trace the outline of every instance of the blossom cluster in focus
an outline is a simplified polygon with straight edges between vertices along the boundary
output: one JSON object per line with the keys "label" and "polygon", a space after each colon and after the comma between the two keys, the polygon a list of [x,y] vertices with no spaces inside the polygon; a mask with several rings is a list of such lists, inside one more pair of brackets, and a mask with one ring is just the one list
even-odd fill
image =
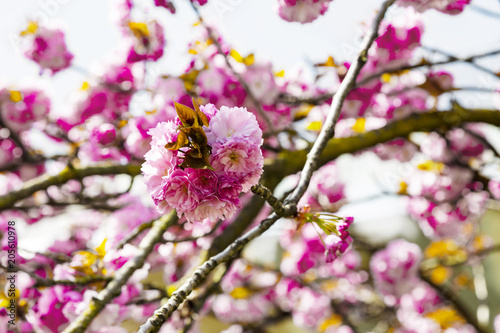
{"label": "blossom cluster in focus", "polygon": [[[263,157],[260,147],[262,143],[262,132],[254,115],[243,108],[234,108],[222,107],[219,111],[212,103],[199,108],[207,120],[209,126],[203,125],[203,130],[193,134],[194,126],[186,130],[179,116],[175,121],[162,122],[148,132],[152,138],[150,151],[145,154],[146,161],[142,168],[148,190],[161,214],[176,209],[179,216],[184,214],[188,221],[199,222],[208,218],[212,223],[221,218],[230,219],[240,206],[239,194],[250,190],[258,181],[263,170]],[[201,166],[196,158],[199,141],[195,140],[207,136],[199,140],[204,141],[209,152],[207,164]],[[164,147],[175,142],[179,143],[182,139],[189,143],[175,150]]]}

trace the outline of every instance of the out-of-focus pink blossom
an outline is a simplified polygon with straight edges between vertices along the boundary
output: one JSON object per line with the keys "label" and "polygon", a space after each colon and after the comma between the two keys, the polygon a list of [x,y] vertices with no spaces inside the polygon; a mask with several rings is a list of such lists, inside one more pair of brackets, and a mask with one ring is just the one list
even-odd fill
{"label": "out-of-focus pink blossom", "polygon": [[57,121],[64,130],[69,130],[76,125],[82,124],[92,117],[98,115],[109,122],[113,122],[124,113],[129,111],[129,107],[136,84],[131,65],[127,64],[115,65],[114,64],[105,68],[103,72],[98,74],[97,80],[83,83],[81,89],[76,92],[72,95],[71,104],[69,115],[66,115]]}
{"label": "out-of-focus pink blossom", "polygon": [[129,22],[129,26],[131,33],[131,41],[132,45],[129,51],[127,61],[130,63],[146,60],[155,61],[159,59],[163,54],[166,43],[163,27],[156,21],[152,21],[147,23],[137,22]]}
{"label": "out-of-focus pink blossom", "polygon": [[382,91],[382,93],[376,94],[373,100],[374,105],[372,111],[374,116],[384,118],[390,120],[398,120],[404,118],[413,113],[423,112],[427,110],[427,106],[426,102],[429,95],[427,92],[421,89],[415,89],[405,90],[401,84],[387,91]]}
{"label": "out-of-focus pink blossom", "polygon": [[[335,212],[345,203],[344,184],[339,178],[339,172],[335,162],[330,162],[315,172],[312,177],[306,193],[318,202],[319,207],[310,206],[312,210],[321,211]],[[303,204],[299,203],[299,207]]]}
{"label": "out-of-focus pink blossom", "polygon": [[500,200],[500,180],[499,180],[494,179],[490,180],[488,184],[488,188],[492,195],[495,199]]}
{"label": "out-of-focus pink blossom", "polygon": [[52,332],[56,332],[60,331],[60,326],[63,325],[69,321],[64,312],[64,306],[69,302],[79,302],[82,298],[79,292],[73,291],[69,287],[63,286],[54,286],[54,287],[46,289],[41,294],[35,307],[31,310],[34,322],[33,325],[40,330],[49,328]]}
{"label": "out-of-focus pink blossom", "polygon": [[489,196],[484,192],[471,192],[466,194],[455,204],[445,203],[437,204],[423,198],[417,197],[411,198],[408,202],[408,210],[411,216],[415,218],[419,223],[419,225],[426,236],[431,237],[443,237],[454,238],[459,242],[463,242],[468,240],[470,235],[464,230],[467,228],[466,222],[475,222],[484,213],[486,202]]}
{"label": "out-of-focus pink blossom", "polygon": [[30,22],[28,29],[21,34],[31,38],[31,42],[29,46],[24,52],[25,56],[34,61],[43,69],[48,69],[54,74],[70,66],[73,58],[73,54],[69,52],[66,45],[64,33],[61,29],[51,28],[40,26],[34,22]]}
{"label": "out-of-focus pink blossom", "polygon": [[397,139],[383,144],[379,144],[374,147],[373,151],[380,159],[385,160],[389,160],[394,159],[398,160],[402,162],[409,162],[418,151],[418,147],[414,144],[406,140],[402,139]]}
{"label": "out-of-focus pink blossom", "polygon": [[467,158],[473,157],[477,157],[482,154],[485,148],[483,142],[479,139],[468,133],[464,129],[458,128],[445,133],[450,143],[451,150],[455,152],[457,156]]}
{"label": "out-of-focus pink blossom", "polygon": [[112,125],[108,123],[105,123],[93,128],[92,132],[90,134],[90,139],[93,143],[97,143],[103,145],[107,145],[115,141],[116,137],[116,128]]}
{"label": "out-of-focus pink blossom", "polygon": [[[10,139],[6,138],[8,139],[1,139],[0,142],[0,166],[4,166],[18,158],[20,156],[16,156],[15,152],[16,146],[14,142]],[[18,148],[18,153],[22,154],[22,152],[20,148]]]}
{"label": "out-of-focus pink blossom", "polygon": [[398,0],[398,4],[405,7],[409,6],[414,7],[416,11],[421,12],[426,11],[430,9],[435,9],[443,13],[452,15],[456,15],[461,13],[468,4],[470,4],[471,0]]}
{"label": "out-of-focus pink blossom", "polygon": [[281,18],[289,22],[299,22],[303,24],[311,22],[318,18],[320,15],[324,15],[328,9],[329,5],[332,0],[278,0],[278,13]]}
{"label": "out-of-focus pink blossom", "polygon": [[395,240],[388,244],[387,248],[374,254],[370,262],[370,268],[374,278],[375,286],[379,292],[383,294],[385,303],[392,306],[398,303],[403,295],[412,290],[418,280],[418,270],[422,254],[420,249],[416,244],[410,243],[404,240]]}
{"label": "out-of-focus pink blossom", "polygon": [[43,119],[50,112],[51,102],[47,95],[41,90],[30,88],[25,88],[18,90],[12,90],[5,88],[0,88],[0,107],[2,119],[8,128],[18,133],[22,131],[30,129],[33,123]]}
{"label": "out-of-focus pink blossom", "polygon": [[163,7],[170,11],[173,15],[174,13],[175,15],[176,9],[172,1],[168,0],[155,0],[155,5],[159,7]]}
{"label": "out-of-focus pink blossom", "polygon": [[440,202],[452,200],[462,195],[465,188],[473,179],[473,174],[471,170],[459,167],[455,167],[447,166],[441,163],[429,161],[424,163],[419,164],[417,169],[415,169],[413,173],[409,174],[405,180],[408,186],[407,191],[411,196],[423,196],[434,200]]}
{"label": "out-of-focus pink blossom", "polygon": [[375,42],[373,47],[369,50],[368,62],[363,69],[362,76],[370,73],[377,72],[383,69],[395,68],[407,64],[409,60],[413,57],[414,49],[421,45],[421,39],[424,29],[423,23],[418,13],[411,9],[407,9],[390,21],[383,20],[379,29],[379,36]]}
{"label": "out-of-focus pink blossom", "polygon": [[420,145],[421,151],[435,161],[444,162],[446,163],[451,161],[453,159],[453,155],[449,149],[446,140],[442,136],[435,132],[431,132],[423,139]]}
{"label": "out-of-focus pink blossom", "polygon": [[272,65],[269,61],[268,63],[255,63],[250,66],[247,66],[243,76],[245,80],[248,84],[253,96],[263,104],[271,104],[275,102],[276,98],[279,93],[279,88],[275,81],[274,76],[272,69]]}

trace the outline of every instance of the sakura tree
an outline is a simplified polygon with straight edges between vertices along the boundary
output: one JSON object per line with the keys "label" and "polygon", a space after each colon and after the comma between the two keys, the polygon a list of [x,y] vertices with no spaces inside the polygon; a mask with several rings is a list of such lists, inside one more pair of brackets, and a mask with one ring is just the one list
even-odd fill
{"label": "sakura tree", "polygon": [[[223,10],[239,1],[205,0],[119,0],[111,2],[112,24],[120,29],[120,45],[97,71],[79,67],[63,26],[45,18],[29,19],[25,29],[18,32],[20,54],[39,66],[33,76],[44,77],[47,84],[1,82],[0,89],[0,221],[1,253],[0,332],[267,332],[287,321],[306,332],[448,332],[500,332],[500,290],[487,275],[499,265],[486,265],[500,250],[500,237],[483,226],[485,215],[494,215],[500,204],[500,154],[499,69],[484,60],[499,59],[500,48],[461,56],[426,46],[423,41],[430,11],[432,20],[458,19],[463,12],[480,8],[484,15],[499,15],[467,0],[376,0],[362,25],[362,40],[352,53],[320,55],[323,61],[297,70],[285,69],[257,54],[240,54],[204,16],[207,7]],[[360,175],[347,172],[366,161],[386,177],[379,183],[379,195],[397,198],[401,207],[385,206],[384,210],[403,209],[415,232],[409,236],[383,240],[364,231],[362,213],[350,192],[368,193],[367,185],[352,185]],[[186,41],[181,76],[154,67],[170,49],[161,20],[192,14],[199,38]],[[295,27],[327,19],[337,0],[275,0],[275,14]],[[74,70],[86,76],[79,90],[72,93],[62,112],[56,109],[50,84],[62,73]],[[457,80],[464,70],[488,77],[484,84],[458,85]],[[484,103],[472,108],[466,96],[479,93]],[[395,225],[383,220],[373,227],[382,231]],[[25,234],[43,233],[32,245]],[[253,242],[273,232],[266,242]],[[312,80],[304,73],[314,71]]]}

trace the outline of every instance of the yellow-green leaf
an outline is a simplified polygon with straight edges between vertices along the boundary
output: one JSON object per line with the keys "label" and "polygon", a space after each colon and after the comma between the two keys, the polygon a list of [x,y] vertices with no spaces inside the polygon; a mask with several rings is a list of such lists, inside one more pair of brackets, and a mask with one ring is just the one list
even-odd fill
{"label": "yellow-green leaf", "polygon": [[200,109],[199,105],[194,97],[193,99],[192,97],[192,102],[195,109],[197,115],[201,124],[207,127],[209,126],[208,118],[207,117]]}
{"label": "yellow-green leaf", "polygon": [[175,142],[167,143],[164,147],[170,150],[178,150],[181,148],[188,146],[189,142],[188,137],[186,133],[182,131],[180,131],[178,135],[177,139]]}
{"label": "yellow-green leaf", "polygon": [[178,103],[174,101],[175,108],[178,116],[184,126],[194,126],[192,125],[198,126],[197,121],[196,112],[190,108],[184,105]]}

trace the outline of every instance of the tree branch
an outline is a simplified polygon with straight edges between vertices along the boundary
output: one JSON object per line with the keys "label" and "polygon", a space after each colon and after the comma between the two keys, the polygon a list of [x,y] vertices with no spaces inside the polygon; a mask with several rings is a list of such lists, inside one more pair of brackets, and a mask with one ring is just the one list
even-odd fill
{"label": "tree branch", "polygon": [[86,286],[86,285],[98,282],[107,282],[113,279],[111,276],[89,276],[77,278],[74,280],[59,280],[45,279],[41,278],[36,275],[30,275],[30,276],[36,280],[35,285],[34,283],[33,288],[45,287],[49,287],[57,285],[72,286]]}
{"label": "tree branch", "polygon": [[[414,114],[404,119],[392,122],[382,128],[346,138],[334,138],[329,141],[323,152],[319,157],[318,162],[319,166],[323,165],[343,154],[357,152],[397,138],[404,138],[414,132],[430,132],[438,129],[459,127],[466,123],[485,123],[500,126],[500,112],[495,110],[466,110],[455,105],[452,111],[429,112],[420,114]],[[293,174],[299,171],[307,157],[306,150],[292,152],[282,151],[273,162],[265,166],[265,170],[264,175],[268,174],[270,175],[278,173],[285,175]]]}
{"label": "tree branch", "polygon": [[64,330],[63,333],[83,333],[91,322],[108,303],[113,299],[120,294],[122,286],[126,284],[131,275],[138,269],[142,267],[147,257],[156,244],[160,242],[164,232],[178,220],[175,210],[169,214],[160,218],[159,220],[155,221],[151,230],[140,243],[138,253],[134,258],[130,260],[116,272],[113,278],[106,287],[96,297],[91,300],[87,309],[82,313],[78,317],[71,325]]}
{"label": "tree branch", "polygon": [[117,249],[121,249],[126,244],[130,242],[140,235],[145,230],[149,229],[153,226],[154,220],[152,221],[145,222],[136,227],[125,237],[118,243],[117,248]]}
{"label": "tree branch", "polygon": [[366,35],[362,43],[362,49],[356,60],[352,64],[347,73],[339,88],[335,94],[332,101],[331,107],[326,120],[319,135],[307,157],[306,162],[302,170],[299,182],[296,188],[285,202],[296,204],[305,192],[308,186],[313,173],[318,168],[319,158],[329,139],[334,137],[335,125],[340,115],[343,103],[351,89],[355,86],[357,78],[368,57],[368,51],[378,35],[379,26],[387,10],[396,0],[386,0],[377,14],[370,30]]}
{"label": "tree branch", "polygon": [[[299,185],[290,198],[285,204],[287,206],[286,210],[296,212],[296,203],[305,191],[309,182],[310,178],[318,163],[319,156],[325,147],[328,140],[333,134],[333,128],[339,116],[343,101],[354,84],[357,76],[366,61],[368,49],[376,38],[379,25],[389,6],[393,4],[396,0],[387,0],[382,6],[382,8],[377,16],[370,32],[365,39],[362,50],[355,63],[350,69],[341,85],[332,103],[332,110],[323,129],[310,154],[303,171]],[[197,269],[189,279],[176,291],[172,295],[168,302],[155,312],[140,329],[138,333],[157,332],[163,324],[197,286],[203,281],[205,277],[221,263],[229,260],[245,246],[249,242],[253,239],[259,236],[271,227],[279,217],[275,212],[265,220],[228,246],[225,250],[209,259]],[[304,188],[299,188],[302,182]]]}
{"label": "tree branch", "polygon": [[[500,54],[500,50],[495,50],[482,54],[475,55],[464,58],[461,58],[450,55],[445,55],[449,58],[441,61],[433,62],[429,62],[424,59],[418,64],[404,66],[389,70],[382,70],[367,77],[363,79],[356,84],[357,87],[362,86],[371,81],[379,77],[384,74],[391,74],[398,73],[404,71],[416,69],[424,67],[432,67],[436,66],[449,64],[457,62],[463,62],[478,65],[474,63],[474,60],[495,55]],[[492,74],[491,71],[487,70],[489,74]]]}
{"label": "tree branch", "polygon": [[57,175],[51,176],[46,175],[34,179],[25,183],[22,189],[10,192],[8,195],[0,196],[0,210],[12,208],[17,201],[27,198],[39,190],[43,190],[53,185],[61,185],[72,179],[82,179],[88,176],[101,175],[127,174],[133,176],[140,174],[140,165],[115,165],[105,164],[101,165],[84,167],[79,167],[75,168],[67,167]]}
{"label": "tree branch", "polygon": [[279,218],[276,214],[271,214],[268,218],[264,220],[258,225],[229,245],[225,250],[209,259],[196,269],[192,275],[180,288],[176,290],[165,304],[155,312],[153,316],[149,318],[145,324],[141,326],[138,332],[141,333],[158,332],[160,328],[171,315],[184,301],[191,292],[202,283],[209,273],[215,269],[220,264],[228,261],[234,256],[248,243],[259,236],[271,227]]}
{"label": "tree branch", "polygon": [[296,213],[296,206],[289,206],[285,205],[278,199],[274,196],[271,190],[260,184],[256,185],[252,186],[251,191],[255,194],[261,197],[266,200],[276,213],[279,217],[286,216],[290,216]]}
{"label": "tree branch", "polygon": [[[456,105],[451,111],[430,112],[411,115],[405,119],[394,121],[382,128],[350,137],[330,139],[319,158],[318,167],[344,154],[357,152],[397,138],[403,138],[414,132],[429,132],[437,129],[459,127],[466,123],[486,123],[500,127],[500,112],[496,110],[485,110],[481,109],[466,110]],[[111,165],[107,164],[80,168],[67,168],[57,175],[53,176],[41,176],[26,183],[23,188],[0,197],[0,210],[12,208],[17,201],[27,198],[37,191],[46,189],[53,185],[61,185],[72,179],[81,179],[88,176],[97,175],[127,174],[132,176],[140,174],[140,165]],[[262,178],[269,189],[274,187],[270,183],[276,183],[276,175],[284,176],[299,172],[307,159],[307,154],[305,150],[290,152],[285,150],[278,154],[275,160],[266,162]]]}
{"label": "tree branch", "polygon": [[227,54],[225,54],[219,41],[212,28],[205,24],[203,19],[198,9],[194,3],[190,1],[192,7],[196,13],[201,23],[205,28],[210,38],[216,46],[218,53],[224,57],[226,65],[227,65],[231,72],[236,78],[245,91],[257,110],[258,114],[263,118],[270,130],[273,134],[277,134],[273,124],[268,116],[264,110],[259,100],[255,96],[251,90],[249,86],[245,80],[234,68],[230,62]]}
{"label": "tree branch", "polygon": [[441,297],[442,298],[452,304],[461,316],[480,333],[487,333],[488,331],[480,325],[476,317],[470,314],[463,303],[459,300],[459,296],[449,283],[446,283],[442,285],[438,285],[431,280],[428,276],[421,272],[420,275],[421,279],[429,284],[432,288],[436,290]]}

